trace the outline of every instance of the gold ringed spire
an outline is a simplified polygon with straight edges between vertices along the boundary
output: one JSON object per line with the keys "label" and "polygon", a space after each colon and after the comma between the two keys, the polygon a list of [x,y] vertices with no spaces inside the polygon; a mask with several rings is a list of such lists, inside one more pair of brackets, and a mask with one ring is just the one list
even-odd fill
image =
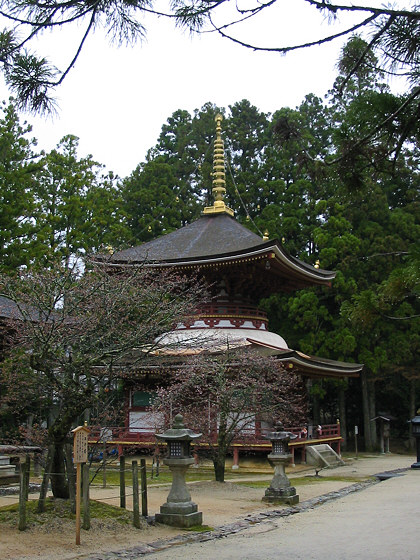
{"label": "gold ringed spire", "polygon": [[214,200],[213,206],[205,207],[202,214],[208,215],[226,213],[231,216],[234,216],[234,211],[225,205],[224,198],[226,192],[224,147],[224,143],[222,137],[222,132],[221,123],[223,119],[222,115],[217,114],[215,118],[216,126],[216,137],[214,142],[213,163],[213,187],[212,189]]}

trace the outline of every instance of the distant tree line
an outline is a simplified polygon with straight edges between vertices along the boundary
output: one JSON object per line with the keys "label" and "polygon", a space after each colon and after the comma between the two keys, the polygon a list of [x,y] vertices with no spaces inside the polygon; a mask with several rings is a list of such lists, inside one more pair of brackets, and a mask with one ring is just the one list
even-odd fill
{"label": "distant tree line", "polygon": [[404,103],[408,96],[391,94],[373,52],[366,56],[367,42],[354,35],[342,49],[336,81],[324,100],[309,93],[296,108],[283,107],[268,115],[244,99],[224,109],[209,102],[192,114],[181,109],[171,114],[146,158],[128,177],[121,179],[107,172],[90,157],[77,156],[77,138],[67,135],[50,154],[36,153],[36,145],[28,139],[29,129],[20,124],[14,104],[5,104],[0,122],[0,269],[9,274],[24,266],[45,266],[58,257],[66,268],[80,255],[140,243],[171,231],[195,219],[211,197],[212,146],[215,113],[222,112],[227,168],[227,198],[239,221],[258,233],[267,229],[271,238],[279,238],[290,253],[313,265],[319,260],[321,268],[338,270],[332,288],[303,289],[291,295],[276,295],[261,303],[270,316],[270,328],[284,336],[290,347],[327,358],[365,363],[361,380],[313,382],[310,388],[314,423],[333,422],[339,416],[350,433],[354,425],[363,425],[366,447],[376,446],[375,424],[369,420],[384,410],[396,416],[395,435],[407,437],[406,421],[419,405],[419,374],[417,366],[420,343],[419,282],[420,273],[419,138],[418,107]]}

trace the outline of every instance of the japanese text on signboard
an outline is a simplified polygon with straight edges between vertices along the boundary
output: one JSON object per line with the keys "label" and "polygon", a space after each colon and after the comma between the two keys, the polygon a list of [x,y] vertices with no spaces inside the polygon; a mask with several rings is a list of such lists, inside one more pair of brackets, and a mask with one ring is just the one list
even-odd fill
{"label": "japanese text on signboard", "polygon": [[74,463],[82,463],[87,462],[88,446],[88,433],[82,429],[81,431],[75,432],[74,437]]}

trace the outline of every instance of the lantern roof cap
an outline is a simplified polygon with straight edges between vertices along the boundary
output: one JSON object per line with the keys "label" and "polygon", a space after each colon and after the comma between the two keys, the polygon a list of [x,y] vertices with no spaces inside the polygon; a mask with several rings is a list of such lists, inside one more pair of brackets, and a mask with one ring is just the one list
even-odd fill
{"label": "lantern roof cap", "polygon": [[156,434],[156,438],[160,440],[173,441],[192,441],[201,437],[203,435],[200,433],[196,433],[192,430],[185,428],[183,421],[183,417],[181,414],[177,414],[174,419],[173,427],[167,430],[162,434]]}
{"label": "lantern roof cap", "polygon": [[293,440],[297,438],[297,436],[291,432],[285,431],[282,423],[280,421],[274,425],[274,431],[265,433],[264,438],[273,441],[279,440],[286,441]]}

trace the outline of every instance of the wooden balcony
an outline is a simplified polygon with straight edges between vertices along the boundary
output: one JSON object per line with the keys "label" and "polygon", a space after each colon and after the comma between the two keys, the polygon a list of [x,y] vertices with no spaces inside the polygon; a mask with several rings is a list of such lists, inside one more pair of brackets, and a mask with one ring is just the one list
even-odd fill
{"label": "wooden balcony", "polygon": [[195,320],[200,320],[210,327],[217,325],[222,320],[230,321],[234,325],[238,327],[242,326],[246,322],[251,322],[255,328],[260,328],[263,324],[267,329],[268,321],[267,314],[254,306],[221,302],[212,302],[212,303],[201,306],[197,311],[194,317]]}
{"label": "wooden balcony", "polygon": [[[112,447],[117,447],[119,454],[124,454],[124,448],[148,449],[152,450],[162,448],[162,444],[158,443],[155,436],[155,428],[144,426],[138,428],[134,427],[99,427],[91,426],[89,438],[89,445],[106,445]],[[320,434],[314,425],[312,435],[306,426],[285,427],[285,431],[291,432],[297,436],[289,445],[293,464],[297,456],[303,463],[306,457],[305,446],[323,443],[331,445],[339,455],[340,453],[340,445],[342,440],[340,432],[340,423],[323,425]],[[232,443],[231,452],[237,459],[239,452],[244,453],[250,451],[268,453],[271,447],[271,442],[264,436],[269,429],[262,429],[257,422],[255,428],[246,428],[242,430],[240,437]],[[208,443],[198,441],[195,447],[198,451],[209,447]],[[105,443],[101,435],[105,435]]]}

